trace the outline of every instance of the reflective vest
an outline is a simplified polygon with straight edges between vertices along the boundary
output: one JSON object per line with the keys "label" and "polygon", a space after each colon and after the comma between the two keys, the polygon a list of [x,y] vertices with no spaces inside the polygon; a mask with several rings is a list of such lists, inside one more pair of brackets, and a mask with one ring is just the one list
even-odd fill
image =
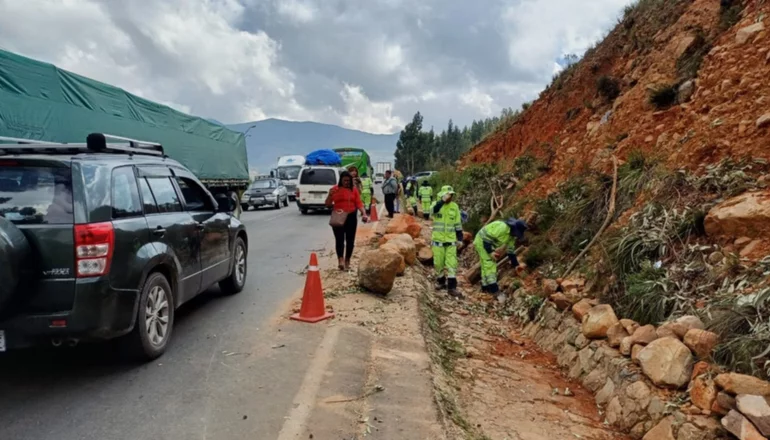
{"label": "reflective vest", "polygon": [[[434,221],[432,227],[432,241],[440,243],[453,243],[457,241],[457,232],[462,231],[461,214],[459,207],[456,202],[450,202],[444,204],[438,213],[433,214]],[[431,212],[434,210],[431,207]]]}
{"label": "reflective vest", "polygon": [[406,193],[409,197],[410,196],[414,195],[413,191],[414,189],[414,184],[412,181],[408,181],[406,185]]}
{"label": "reflective vest", "polygon": [[479,231],[478,236],[483,242],[489,243],[496,249],[505,246],[512,249],[515,245],[515,237],[512,237],[510,227],[503,221],[499,220],[491,223],[486,226]]}
{"label": "reflective vest", "polygon": [[423,203],[430,202],[432,197],[433,192],[432,187],[428,186],[421,186],[419,190],[419,194],[420,198]]}
{"label": "reflective vest", "polygon": [[362,186],[363,195],[371,195],[371,191],[373,184],[371,179],[367,177],[361,178]]}

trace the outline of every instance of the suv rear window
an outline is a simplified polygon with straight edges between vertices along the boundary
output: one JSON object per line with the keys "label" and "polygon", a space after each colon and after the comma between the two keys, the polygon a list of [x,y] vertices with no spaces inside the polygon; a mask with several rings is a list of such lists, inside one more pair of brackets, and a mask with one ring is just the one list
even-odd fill
{"label": "suv rear window", "polygon": [[73,223],[73,213],[71,172],[69,168],[11,166],[0,166],[0,215],[13,223],[22,224],[68,224]]}
{"label": "suv rear window", "polygon": [[336,173],[331,169],[307,169],[302,172],[300,183],[302,185],[333,185],[337,184],[337,180]]}

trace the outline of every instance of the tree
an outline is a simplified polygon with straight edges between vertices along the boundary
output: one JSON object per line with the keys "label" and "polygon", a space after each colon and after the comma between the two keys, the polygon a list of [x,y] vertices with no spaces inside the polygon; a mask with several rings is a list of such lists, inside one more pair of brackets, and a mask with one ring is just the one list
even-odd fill
{"label": "tree", "polygon": [[395,156],[396,160],[396,168],[411,175],[413,174],[418,164],[418,160],[420,155],[420,150],[422,138],[422,126],[423,118],[419,111],[414,116],[412,122],[408,124],[401,132],[397,143]]}

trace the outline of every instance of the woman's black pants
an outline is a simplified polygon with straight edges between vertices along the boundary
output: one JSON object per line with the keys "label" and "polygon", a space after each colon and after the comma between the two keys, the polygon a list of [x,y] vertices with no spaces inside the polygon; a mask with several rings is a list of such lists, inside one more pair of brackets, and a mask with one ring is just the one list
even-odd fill
{"label": "woman's black pants", "polygon": [[335,236],[336,252],[338,258],[345,258],[346,261],[351,259],[355,243],[355,239],[357,227],[357,212],[354,211],[349,214],[343,227],[332,227]]}

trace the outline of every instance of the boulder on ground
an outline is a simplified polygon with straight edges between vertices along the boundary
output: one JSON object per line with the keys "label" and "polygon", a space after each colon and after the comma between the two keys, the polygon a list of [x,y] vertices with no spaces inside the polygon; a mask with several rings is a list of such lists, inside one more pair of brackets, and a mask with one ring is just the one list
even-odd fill
{"label": "boulder on ground", "polygon": [[630,319],[620,319],[621,324],[629,335],[633,335],[635,332],[640,326],[638,323]]}
{"label": "boulder on ground", "polygon": [[402,255],[407,265],[412,265],[415,263],[417,256],[416,246],[411,236],[404,234],[400,234],[399,236],[390,240],[379,249],[392,248]]}
{"label": "boulder on ground", "polygon": [[705,226],[707,234],[711,236],[748,237],[754,239],[767,237],[770,233],[770,191],[766,190],[745,193],[722,202],[711,209],[705,219]]}
{"label": "boulder on ground", "polygon": [[770,436],[770,405],[769,405],[766,397],[754,395],[739,395],[736,399],[738,410],[753,423],[758,430],[765,436]]}
{"label": "boulder on ground", "polygon": [[693,366],[693,357],[690,349],[677,339],[669,337],[655,340],[638,353],[638,359],[643,371],[657,386],[664,387],[681,388],[689,382]]}
{"label": "boulder on ground", "polygon": [[653,325],[646,325],[638,328],[631,336],[634,344],[647,345],[659,338]]}
{"label": "boulder on ground", "polygon": [[607,331],[608,344],[612,347],[616,348],[620,346],[623,339],[629,336],[622,324],[618,322],[611,326]]}
{"label": "boulder on ground", "polygon": [[744,44],[755,35],[761,32],[765,29],[764,23],[760,21],[751,25],[742,28],[737,31],[736,36],[736,44],[740,45]]}
{"label": "boulder on ground", "polygon": [[619,351],[622,355],[626,356],[630,356],[632,353],[632,347],[634,347],[633,340],[633,338],[629,336],[623,339],[619,347]]}
{"label": "boulder on ground", "polygon": [[542,289],[544,294],[548,296],[552,295],[558,291],[559,284],[554,280],[550,279],[543,279],[542,282]]}
{"label": "boulder on ground", "polygon": [[707,375],[701,375],[694,378],[693,379],[690,384],[690,398],[692,403],[697,407],[704,410],[711,410],[716,400],[718,392],[714,381]]}
{"label": "boulder on ground", "polygon": [[400,260],[399,267],[397,271],[397,276],[401,276],[405,274],[406,268],[406,264],[404,259],[397,247],[389,244],[380,247],[379,250],[383,252],[388,252],[393,253],[399,256]]}
{"label": "boulder on ground", "polygon": [[422,227],[419,223],[415,223],[407,226],[407,230],[406,233],[410,235],[412,238],[416,238],[420,237],[422,229]]}
{"label": "boulder on ground", "polygon": [[636,344],[632,346],[631,351],[631,359],[635,364],[639,364],[639,353],[643,350],[645,346],[637,344]]}
{"label": "boulder on ground", "polygon": [[674,422],[673,417],[670,416],[663,419],[644,436],[642,440],[676,440],[673,433],[673,428]]}
{"label": "boulder on ground", "polygon": [[578,321],[582,322],[583,319],[588,313],[593,306],[588,299],[584,299],[574,304],[572,308],[573,314]]}
{"label": "boulder on ground", "polygon": [[386,234],[401,234],[408,233],[408,229],[409,225],[413,224],[417,224],[417,220],[413,216],[402,214],[396,214],[393,219],[388,222],[386,229]]}
{"label": "boulder on ground", "polygon": [[669,337],[678,338],[678,337],[674,331],[671,327],[673,323],[665,323],[655,330],[658,339]]}
{"label": "boulder on ground", "polygon": [[671,323],[670,327],[674,332],[679,339],[683,339],[687,332],[692,329],[698,329],[702,330],[705,329],[705,325],[700,318],[692,315],[687,315],[681,317],[677,319]]}
{"label": "boulder on ground", "polygon": [[746,394],[753,395],[770,396],[770,383],[752,376],[735,373],[724,373],[717,376],[715,381],[718,386],[725,391],[733,395],[737,395]]}
{"label": "boulder on ground", "polygon": [[722,415],[726,415],[732,410],[737,410],[737,405],[735,397],[723,391],[719,391],[717,395],[715,403],[712,406],[712,412]]}
{"label": "boulder on ground", "polygon": [[582,331],[585,336],[590,339],[601,339],[607,337],[607,333],[610,327],[619,323],[614,311],[610,305],[605,304],[601,304],[590,309],[583,320],[582,327]]}
{"label": "boulder on ground", "polygon": [[473,234],[469,232],[465,231],[463,233],[463,242],[467,244],[469,244],[473,242]]}
{"label": "boulder on ground", "polygon": [[399,267],[403,259],[398,253],[385,251],[374,250],[370,250],[362,253],[358,269],[358,282],[360,286],[375,293],[385,295],[391,291],[395,281]]}
{"label": "boulder on ground", "polygon": [[684,343],[701,359],[706,359],[710,357],[712,351],[718,342],[718,337],[715,333],[708,331],[695,328],[690,330],[685,334]]}
{"label": "boulder on ground", "polygon": [[567,310],[572,306],[572,302],[562,293],[555,293],[550,295],[549,299],[554,303],[559,310]]}
{"label": "boulder on ground", "polygon": [[417,254],[417,258],[422,264],[427,265],[431,263],[433,259],[434,255],[432,249],[428,247],[424,247],[419,250]]}
{"label": "boulder on ground", "polygon": [[415,238],[414,241],[416,249],[418,252],[422,249],[428,247],[426,248],[430,248],[430,247],[423,238]]}
{"label": "boulder on ground", "polygon": [[585,286],[586,282],[585,278],[575,276],[575,277],[566,278],[560,282],[563,291],[568,291],[572,289],[576,289],[581,290]]}
{"label": "boulder on ground", "polygon": [[749,420],[737,411],[732,410],[723,418],[721,422],[724,428],[735,436],[740,440],[766,440],[766,439]]}

